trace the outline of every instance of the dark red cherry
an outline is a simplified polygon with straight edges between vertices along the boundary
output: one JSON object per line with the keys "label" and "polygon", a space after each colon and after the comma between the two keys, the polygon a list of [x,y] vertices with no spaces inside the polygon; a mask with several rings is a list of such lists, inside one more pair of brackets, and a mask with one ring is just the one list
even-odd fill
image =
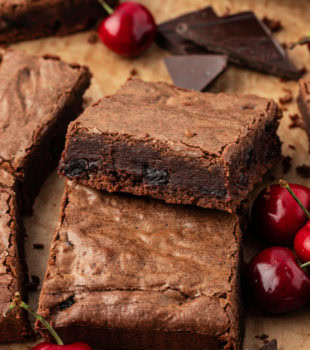
{"label": "dark red cherry", "polygon": [[74,343],[69,345],[58,345],[44,342],[44,343],[37,344],[33,349],[34,350],[92,350],[90,346],[85,343],[79,342]]}
{"label": "dark red cherry", "polygon": [[[304,225],[307,219],[305,214],[288,191],[279,185],[271,185],[262,191],[257,198],[254,203],[252,211],[252,218],[253,228],[257,231],[258,235],[263,237],[269,243],[277,245],[287,245],[293,243],[296,232]],[[292,184],[290,187],[301,202],[308,210],[310,207],[310,189],[302,185]]]}
{"label": "dark red cherry", "polygon": [[310,280],[308,275],[300,268],[295,259],[294,255],[289,249],[282,247],[271,247],[262,251],[253,258],[248,266],[247,275],[247,281],[250,292],[257,307],[266,312],[273,313],[285,313],[299,308],[303,306],[309,301],[310,295]]}
{"label": "dark red cherry", "polygon": [[104,44],[113,51],[122,56],[136,56],[140,55],[150,47],[154,40],[156,35],[157,29],[153,16],[147,8],[140,4],[133,2],[124,2],[117,6],[113,13],[102,21],[98,29],[99,36]]}
{"label": "dark red cherry", "polygon": [[307,221],[307,222],[297,233],[295,237],[294,244],[294,248],[297,256],[300,261],[304,263],[310,261],[310,221]]}

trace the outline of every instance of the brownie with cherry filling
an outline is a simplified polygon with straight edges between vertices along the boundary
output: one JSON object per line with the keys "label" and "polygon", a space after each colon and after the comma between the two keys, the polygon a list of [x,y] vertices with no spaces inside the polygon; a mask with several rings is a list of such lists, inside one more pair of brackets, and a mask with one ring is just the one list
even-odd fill
{"label": "brownie with cherry filling", "polygon": [[[101,18],[107,14],[97,0],[1,0],[0,3],[0,42],[1,44],[33,39],[55,35],[60,36],[84,30],[88,28]],[[111,5],[115,5],[118,0],[106,0]]]}
{"label": "brownie with cherry filling", "polygon": [[19,212],[19,203],[16,182],[13,176],[1,169],[0,170],[0,263],[0,342],[13,342],[22,340],[30,334],[30,328],[25,313],[19,309],[15,309],[5,316],[3,315],[8,309],[16,292],[20,293],[25,301],[27,299],[25,287],[27,283],[26,270],[23,258],[23,239],[24,231]]}
{"label": "brownie with cherry filling", "polygon": [[50,56],[38,57],[20,51],[0,49],[0,168],[4,169],[16,176],[23,193],[25,208],[29,210],[34,199],[39,190],[40,186],[57,163],[64,144],[65,134],[69,122],[76,118],[82,110],[83,95],[90,82],[91,75],[88,69],[77,64],[68,64],[55,57]]}
{"label": "brownie with cherry filling", "polygon": [[299,81],[299,85],[300,91],[299,89],[298,103],[299,109],[302,115],[304,122],[305,129],[307,133],[309,141],[309,152],[310,150],[310,78],[304,78],[306,79],[302,79]]}
{"label": "brownie with cherry filling", "polygon": [[[241,350],[242,326],[242,315],[239,280],[241,261],[238,216],[219,211],[188,206],[175,206],[149,198],[103,192],[78,184],[74,181],[68,181],[62,207],[59,223],[53,238],[46,275],[39,301],[39,311],[54,327],[65,342],[82,341],[107,350],[117,349],[196,350],[200,349],[211,350]],[[42,335],[48,337],[47,332],[41,328]]]}
{"label": "brownie with cherry filling", "polygon": [[130,79],[116,94],[103,98],[89,108],[69,126],[65,148],[59,167],[60,173],[91,187],[112,192],[126,192],[138,195],[147,195],[176,204],[193,204],[199,206],[234,211],[268,169],[280,158],[280,142],[276,133],[281,115],[276,103],[271,99],[248,95],[202,93],[183,89],[164,83],[151,83],[136,79]]}

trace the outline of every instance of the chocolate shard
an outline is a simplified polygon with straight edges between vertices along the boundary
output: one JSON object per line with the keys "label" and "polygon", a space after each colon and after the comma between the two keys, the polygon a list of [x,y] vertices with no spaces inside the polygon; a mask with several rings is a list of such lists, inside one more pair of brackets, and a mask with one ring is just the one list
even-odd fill
{"label": "chocolate shard", "polygon": [[159,46],[167,50],[171,53],[176,55],[195,54],[202,53],[206,53],[206,50],[191,41],[185,39],[176,32],[176,28],[179,22],[184,22],[189,24],[193,24],[197,21],[206,21],[210,19],[214,19],[218,17],[211,6],[210,6],[198,11],[191,12],[176,18],[163,23],[158,26],[158,32],[156,41]]}
{"label": "chocolate shard", "polygon": [[164,61],[171,77],[175,85],[181,88],[191,89],[199,91],[203,91],[226,69],[228,58],[226,55],[220,55],[207,54],[203,55],[172,56],[165,57]]}
{"label": "chocolate shard", "polygon": [[292,64],[283,48],[273,37],[268,28],[257,18],[253,12],[245,12],[224,17],[204,20],[196,19],[195,23],[186,21],[177,23],[176,32],[185,39],[183,40],[189,40],[211,52],[227,54],[230,60],[236,64],[250,68],[258,71],[285,78],[297,80],[301,75],[300,71]]}
{"label": "chocolate shard", "polygon": [[274,339],[272,340],[260,348],[259,350],[276,350],[278,349],[277,345],[277,341],[278,340]]}

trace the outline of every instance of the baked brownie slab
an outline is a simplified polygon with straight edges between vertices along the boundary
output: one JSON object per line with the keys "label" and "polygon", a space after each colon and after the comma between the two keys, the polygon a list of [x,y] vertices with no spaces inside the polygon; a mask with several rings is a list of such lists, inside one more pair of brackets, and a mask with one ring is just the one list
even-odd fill
{"label": "baked brownie slab", "polygon": [[66,342],[82,340],[105,349],[187,349],[240,349],[240,306],[239,295],[240,235],[237,216],[226,213],[202,208],[169,205],[152,199],[102,192],[68,181],[63,202],[60,223],[55,233],[50,252],[48,267],[39,303],[39,313],[48,319]]}
{"label": "baked brownie slab", "polygon": [[10,342],[23,340],[30,333],[26,315],[21,310],[16,309],[4,316],[16,292],[19,292],[25,300],[25,288],[26,284],[25,271],[25,264],[20,262],[23,255],[23,248],[22,244],[23,238],[23,229],[19,215],[16,194],[16,183],[14,178],[8,173],[0,169],[0,342]]}
{"label": "baked brownie slab", "polygon": [[305,127],[309,140],[309,152],[310,150],[310,78],[305,78],[307,79],[300,79],[299,84],[300,90],[298,98],[298,105],[304,121]]}
{"label": "baked brownie slab", "polygon": [[16,176],[23,188],[24,201],[29,208],[41,185],[49,173],[56,165],[63,147],[65,134],[68,124],[81,113],[82,96],[90,81],[90,73],[88,69],[75,64],[68,64],[55,57],[48,56],[42,57],[36,57],[20,51],[0,49],[0,166]]}
{"label": "baked brownie slab", "polygon": [[81,183],[100,190],[128,192],[137,195],[148,195],[170,203],[195,204],[202,207],[209,207],[234,211],[239,204],[267,170],[280,158],[280,143],[276,133],[279,121],[279,111],[276,104],[273,100],[252,96],[243,96],[223,93],[217,94],[203,93],[180,89],[164,83],[147,83],[135,78],[127,82],[115,95],[104,98],[86,110],[68,129],[66,145],[60,164],[60,173],[69,177],[77,179]]}
{"label": "baked brownie slab", "polygon": [[[102,7],[97,0],[4,0],[0,0],[0,43],[10,43],[23,40],[26,40],[55,35],[61,36],[87,29],[106,14]],[[118,0],[108,0],[109,5],[115,5]]]}

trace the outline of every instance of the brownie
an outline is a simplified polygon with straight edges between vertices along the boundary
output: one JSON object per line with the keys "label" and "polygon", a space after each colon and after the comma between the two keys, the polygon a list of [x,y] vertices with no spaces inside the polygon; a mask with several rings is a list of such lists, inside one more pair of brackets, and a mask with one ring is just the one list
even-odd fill
{"label": "brownie", "polygon": [[81,183],[100,190],[127,192],[137,195],[148,195],[158,199],[162,199],[169,203],[184,204],[194,204],[198,206],[234,211],[252,188],[254,184],[260,181],[263,175],[280,157],[280,142],[276,133],[279,123],[280,111],[273,100],[250,95],[239,95],[223,93],[218,94],[204,93],[180,89],[165,83],[149,83],[136,79],[130,79],[115,95],[106,97],[89,107],[77,120],[70,124],[67,135],[66,146],[62,156],[59,169],[60,173],[71,179],[76,179]]}
{"label": "brownie", "polygon": [[[101,18],[107,14],[97,0],[1,0],[0,5],[0,43],[9,43],[54,35],[60,36],[84,30],[88,28]],[[118,0],[108,0],[107,2],[114,6]]]}
{"label": "brownie", "polygon": [[65,133],[69,122],[76,118],[81,111],[83,93],[89,85],[91,75],[87,68],[74,64],[68,64],[55,57],[50,56],[38,57],[19,51],[0,49],[0,160],[0,168],[5,169],[18,178],[24,198],[25,208],[29,209],[41,185],[51,170],[56,166],[64,144]]}
{"label": "brownie", "polygon": [[309,141],[309,152],[310,150],[310,78],[308,77],[309,78],[301,79],[299,82],[299,86],[300,90],[298,98],[298,103],[299,109],[303,118],[304,122],[305,129],[307,133]]}
{"label": "brownie", "polygon": [[17,188],[15,180],[13,176],[1,169],[0,170],[0,262],[0,342],[10,342],[22,340],[30,334],[30,328],[25,313],[18,309],[13,310],[4,317],[4,314],[7,310],[16,292],[20,293],[25,301],[26,295],[25,287],[27,282],[25,265],[22,261],[23,257],[23,247],[22,245],[24,232],[19,213],[18,199],[16,193]]}
{"label": "brownie", "polygon": [[[45,280],[39,302],[39,313],[48,319],[65,342],[85,341],[94,346],[108,350],[123,349],[192,350],[205,349],[241,349],[242,312],[239,299],[240,243],[240,234],[237,216],[233,214],[190,206],[174,206],[153,199],[127,195],[102,192],[78,184],[74,181],[68,181],[62,205],[61,218],[53,238]],[[41,329],[42,335],[47,336],[45,331]]]}

